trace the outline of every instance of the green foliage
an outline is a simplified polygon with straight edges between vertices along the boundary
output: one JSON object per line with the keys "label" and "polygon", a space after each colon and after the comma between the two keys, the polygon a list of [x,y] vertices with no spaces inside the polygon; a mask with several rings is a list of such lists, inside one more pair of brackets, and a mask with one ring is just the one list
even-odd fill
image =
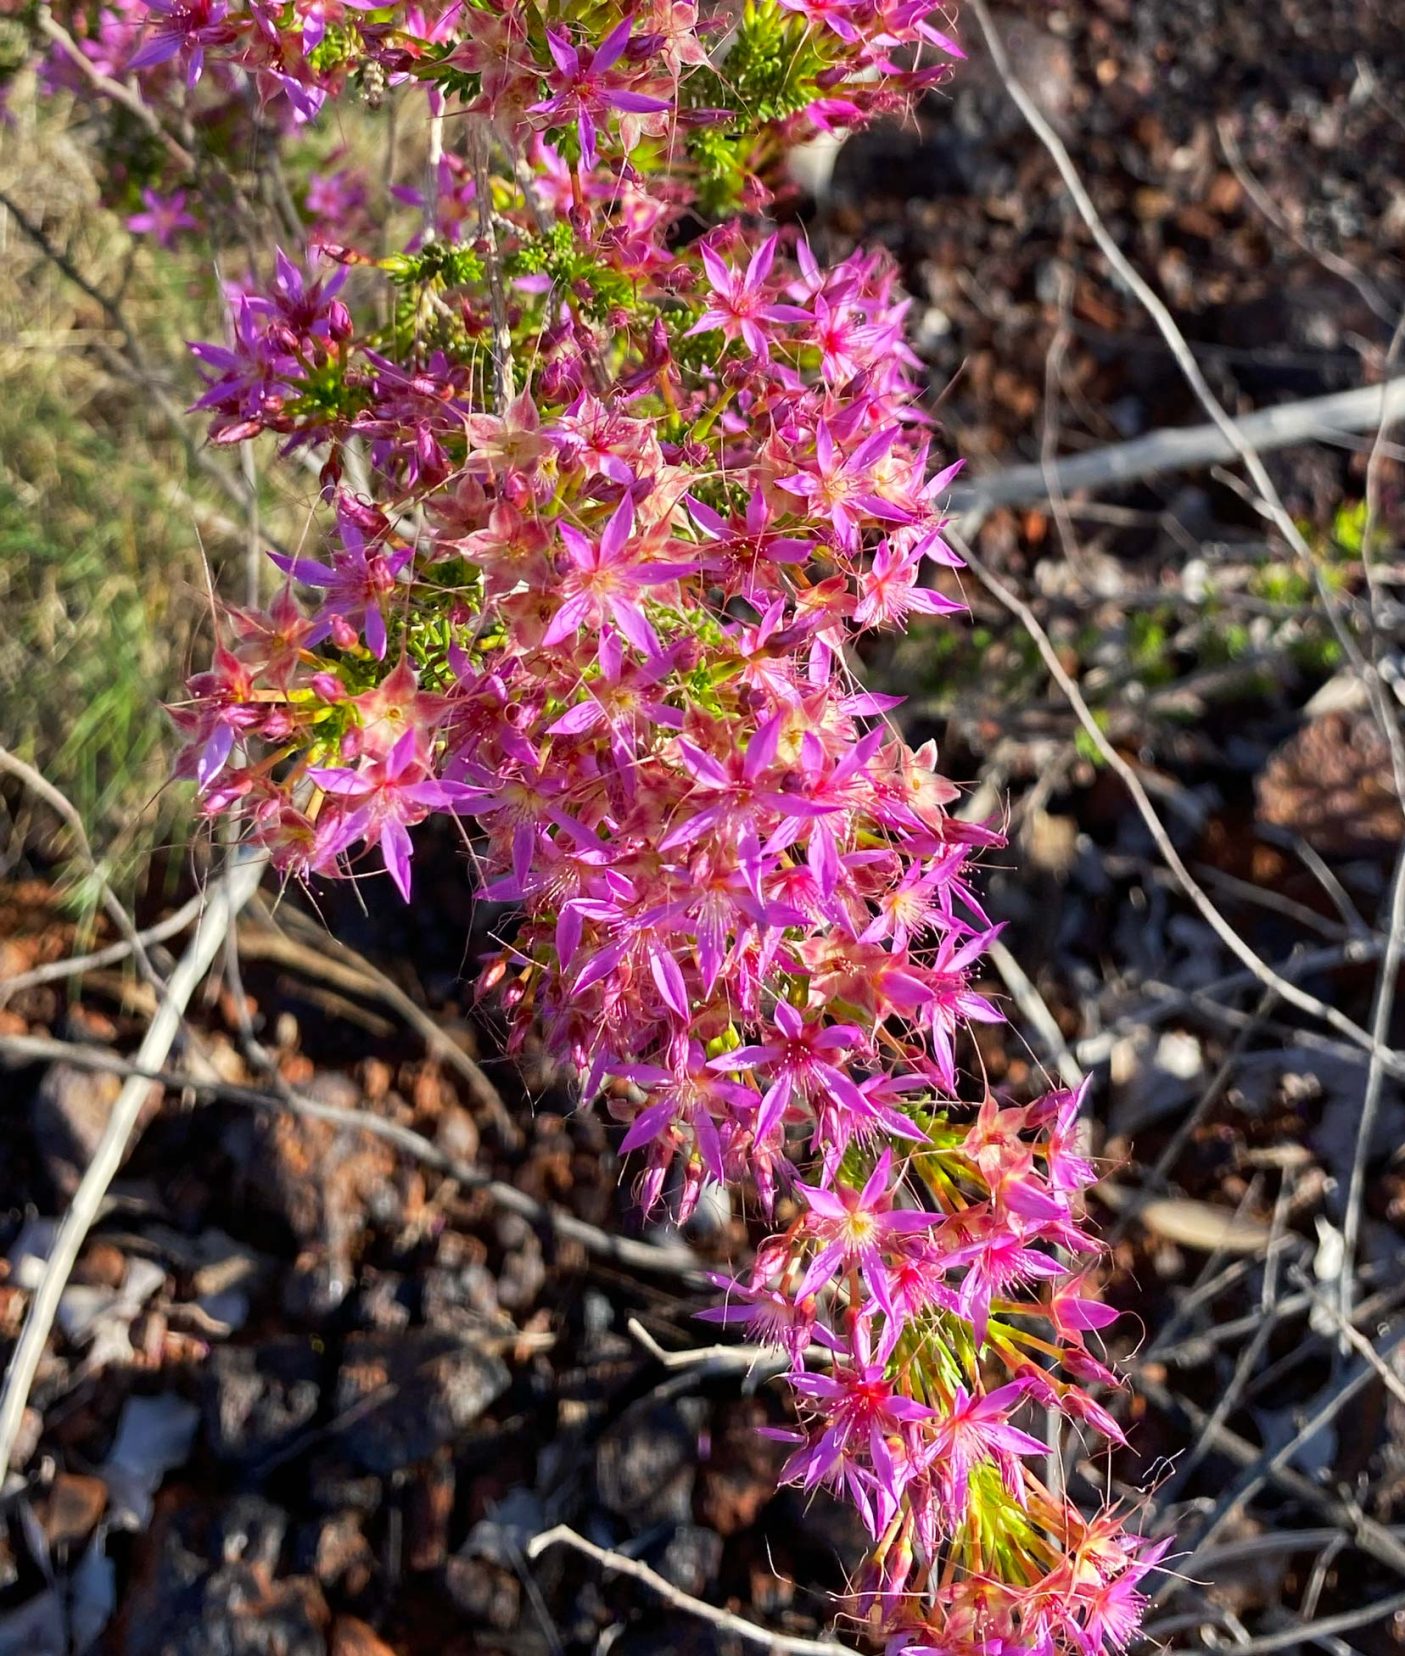
{"label": "green foliage", "polygon": [[828,65],[823,30],[809,29],[798,14],[785,10],[774,0],[749,0],[719,68],[697,72],[684,83],[692,111],[728,111],[726,119],[710,119],[690,130],[687,142],[689,157],[697,172],[700,206],[705,213],[721,214],[741,197],[747,173],[758,167],[757,134],[763,127],[779,127],[823,94],[818,77]]}
{"label": "green foliage", "polygon": [[1133,611],[1127,619],[1127,651],[1129,660],[1139,680],[1147,686],[1160,686],[1171,682],[1175,675],[1174,664],[1171,658],[1169,627],[1174,623],[1174,615],[1169,606],[1152,610]]}
{"label": "green foliage", "polygon": [[636,319],[643,321],[650,312],[637,303],[631,285],[615,271],[609,269],[574,232],[569,224],[557,219],[543,235],[525,240],[519,248],[508,253],[504,261],[508,277],[547,274],[557,290],[571,295],[584,314],[592,321],[603,321],[618,309],[629,308]]}
{"label": "green foliage", "polygon": [[[1080,723],[1074,731],[1074,746],[1079,757],[1096,767],[1100,768],[1104,766],[1106,761],[1098,745],[1087,730]],[[1105,709],[1092,709],[1093,720],[1098,729],[1105,734],[1110,720]]]}

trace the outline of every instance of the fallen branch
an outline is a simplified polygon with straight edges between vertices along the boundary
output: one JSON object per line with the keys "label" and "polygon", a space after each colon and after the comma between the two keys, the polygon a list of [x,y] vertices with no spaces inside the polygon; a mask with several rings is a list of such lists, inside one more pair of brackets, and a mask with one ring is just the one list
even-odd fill
{"label": "fallen branch", "polygon": [[162,986],[162,979],[150,959],[134,923],[103,872],[93,851],[80,814],[66,796],[29,763],[0,746],[0,772],[12,775],[30,791],[45,802],[64,823],[73,837],[81,859],[96,884],[102,907],[121,935],[143,974],[158,992]]}
{"label": "fallen branch", "polygon": [[1374,1346],[1348,1321],[1343,1318],[1339,1309],[1319,1293],[1304,1270],[1300,1266],[1294,1265],[1289,1267],[1289,1275],[1304,1291],[1314,1308],[1321,1311],[1334,1324],[1346,1345],[1363,1358],[1398,1403],[1405,1407],[1405,1381],[1378,1354]]}
{"label": "fallen branch", "polygon": [[[46,963],[0,980],[0,1004],[22,990],[77,976],[122,962],[134,953],[132,942],[123,940],[84,954]],[[134,934],[142,945],[160,943],[186,929],[198,916],[206,901],[205,893],[198,893],[178,910],[161,921]]]}
{"label": "fallen branch", "polygon": [[[1336,1418],[1343,1408],[1376,1377],[1376,1363],[1384,1363],[1405,1341],[1405,1331],[1392,1330],[1380,1338],[1372,1348],[1372,1361],[1363,1362],[1331,1391],[1325,1402],[1300,1426],[1295,1435],[1275,1451],[1263,1450],[1247,1463],[1239,1480],[1222,1494],[1207,1520],[1189,1557],[1181,1566],[1188,1572],[1197,1553],[1236,1517],[1268,1482],[1281,1482],[1284,1475],[1292,1473],[1289,1464],[1298,1451]],[[1216,1426],[1213,1415],[1208,1417],[1202,1430],[1209,1441],[1223,1448],[1223,1425]],[[1354,1532],[1360,1545],[1367,1545],[1359,1532]]]}
{"label": "fallen branch", "polygon": [[1007,947],[997,939],[988,946],[987,953],[1021,1014],[1045,1047],[1047,1057],[1057,1066],[1061,1083],[1066,1086],[1077,1086],[1084,1080],[1084,1072],[1069,1047],[1055,1018],[1037,988]]}
{"label": "fallen branch", "polygon": [[[1368,1164],[1383,1089],[1384,1067],[1376,1052],[1372,1051],[1354,1147],[1347,1203],[1343,1221],[1343,1268],[1339,1280],[1338,1305],[1344,1329],[1348,1328],[1354,1291],[1353,1271],[1365,1198]],[[1396,861],[1389,899],[1387,942],[1376,984],[1371,1025],[1372,1036],[1383,1045],[1390,1028],[1405,941],[1405,843],[1401,845]]]}
{"label": "fallen branch", "polygon": [[[1390,749],[1393,778],[1398,797],[1405,798],[1405,739],[1393,706],[1393,695],[1342,616],[1337,597],[1323,569],[1323,560],[1312,548],[1289,511],[1254,445],[1214,392],[1168,307],[1126,256],[1104,222],[1063,141],[1015,75],[985,0],[970,0],[993,61],[1010,98],[1054,162],[1075,207],[1110,267],[1155,324],[1191,391],[1245,470],[1256,495],[1255,508],[1277,528],[1311,577],[1320,602],[1347,659],[1367,689],[1373,712]],[[1375,422],[1388,420],[1377,389]]]}
{"label": "fallen branch", "polygon": [[744,1641],[778,1653],[793,1653],[797,1656],[840,1656],[849,1649],[834,1640],[809,1638],[768,1630],[739,1616],[683,1592],[642,1562],[593,1543],[567,1526],[559,1525],[533,1538],[526,1548],[526,1557],[532,1561],[554,1545],[565,1545],[595,1560],[612,1573],[624,1575],[648,1587],[666,1603]]}
{"label": "fallen branch", "polygon": [[1301,989],[1266,963],[1236,932],[1195,879],[1178,852],[1136,772],[1108,740],[1033,611],[986,567],[973,550],[954,534],[949,538],[985,588],[1024,625],[1054,680],[1063,691],[1091,742],[1128,790],[1165,863],[1203,919],[1256,980],[1276,993],[1278,998],[1325,1023],[1368,1053],[1391,1075],[1405,1078],[1405,1055],[1386,1047],[1382,1041],[1327,1003]]}
{"label": "fallen branch", "polygon": [[[33,1382],[63,1292],[80,1251],[123,1156],[151,1085],[144,1072],[129,1076],[114,1103],[99,1141],[58,1232],[0,1391],[0,1488],[4,1481]],[[212,963],[238,913],[255,891],[265,866],[262,857],[247,857],[237,861],[228,879],[217,882],[191,942],[165,986],[160,1005],[138,1050],[135,1068],[138,1072],[158,1070],[179,1033],[187,1004]]]}
{"label": "fallen branch", "polygon": [[46,7],[40,7],[36,21],[39,31],[59,49],[69,62],[103,97],[124,109],[136,119],[153,139],[163,147],[179,172],[194,174],[198,168],[196,158],[161,122],[136,89],[103,73],[66,30],[55,22]]}
{"label": "fallen branch", "polygon": [[[1356,1629],[1376,1620],[1397,1615],[1405,1608],[1405,1593],[1398,1593],[1390,1597],[1374,1599],[1363,1606],[1331,1616],[1305,1618],[1284,1629],[1227,1646],[1238,1656],[1259,1656],[1303,1643],[1325,1641],[1331,1635]],[[1203,1656],[1203,1647],[1171,1647],[1162,1651],[1162,1656]]]}
{"label": "fallen branch", "polygon": [[711,1286],[690,1249],[680,1245],[664,1246],[606,1232],[558,1207],[541,1202],[445,1152],[417,1131],[376,1115],[326,1104],[290,1090],[283,1097],[252,1087],[136,1063],[100,1049],[37,1036],[0,1036],[0,1059],[16,1064],[53,1061],[124,1076],[130,1080],[233,1103],[267,1113],[292,1113],[377,1137],[468,1189],[483,1193],[494,1205],[579,1244],[590,1255],[629,1270],[671,1275],[689,1287],[701,1290]]}
{"label": "fallen branch", "polygon": [[[1074,456],[1006,468],[955,486],[949,498],[953,511],[975,515],[994,507],[1032,504],[1051,498],[1051,485],[1060,494],[1100,490],[1139,482],[1169,472],[1194,470],[1236,459],[1239,449],[1218,424],[1210,423],[1164,430]],[[1307,443],[1335,433],[1369,431],[1405,417],[1405,376],[1384,383],[1275,406],[1237,418],[1236,424],[1245,444],[1260,453]]]}
{"label": "fallen branch", "polygon": [[357,951],[325,932],[319,935],[316,947],[296,941],[279,928],[267,910],[260,911],[268,929],[241,929],[238,942],[245,956],[269,961],[340,985],[347,990],[377,999],[397,1013],[424,1042],[429,1051],[456,1071],[468,1086],[470,1098],[488,1112],[506,1142],[520,1143],[520,1134],[502,1096],[482,1067],[419,1005],[382,970]]}
{"label": "fallen branch", "polygon": [[[67,280],[99,307],[123,342],[120,350],[97,339],[95,347],[110,369],[141,389],[158,409],[184,451],[189,464],[204,473],[236,505],[246,511],[250,503],[246,487],[201,444],[194,441],[185,409],[166,389],[145,358],[136,333],[118,304],[90,281],[9,193],[0,189],[0,206],[11,216],[22,233]],[[273,550],[287,551],[279,542],[264,536]]]}
{"label": "fallen branch", "polygon": [[[1328,1493],[1309,1478],[1285,1466],[1263,1462],[1259,1448],[1224,1425],[1207,1433],[1214,1448],[1240,1467],[1257,1469],[1263,1464],[1263,1479],[1332,1523],[1361,1550],[1401,1575],[1405,1575],[1405,1544],[1390,1529],[1365,1515],[1355,1504]],[[1197,1431],[1207,1428],[1209,1413],[1144,1372],[1138,1376],[1138,1389],[1159,1408],[1181,1416]],[[1178,1559],[1177,1568],[1184,1573],[1188,1567],[1185,1559]]]}

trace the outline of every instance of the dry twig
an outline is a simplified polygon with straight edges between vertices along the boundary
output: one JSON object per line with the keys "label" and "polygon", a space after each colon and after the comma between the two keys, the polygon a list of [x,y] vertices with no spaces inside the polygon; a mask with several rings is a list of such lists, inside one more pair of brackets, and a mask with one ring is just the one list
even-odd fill
{"label": "dry twig", "polygon": [[[85,954],[46,963],[0,980],[0,1005],[20,991],[52,982],[75,977],[119,963],[131,957],[134,951],[131,942],[122,940]],[[197,893],[178,910],[161,921],[134,934],[143,945],[161,943],[184,930],[197,918],[206,901],[204,893]]]}
{"label": "dry twig", "polygon": [[[1053,487],[1062,495],[1135,483],[1169,472],[1197,469],[1236,458],[1237,449],[1216,423],[1167,429],[1079,454],[1005,468],[958,483],[950,493],[950,506],[959,513],[980,514],[993,507],[1026,505],[1050,499]],[[1405,376],[1374,385],[1274,406],[1242,416],[1235,423],[1245,442],[1260,454],[1321,439],[1335,433],[1373,431],[1405,416]]]}
{"label": "dry twig", "polygon": [[1260,456],[1213,391],[1169,309],[1132,264],[1108,230],[1062,140],[1014,74],[985,0],[970,0],[993,60],[1012,101],[1052,158],[1078,212],[1110,266],[1154,322],[1190,389],[1248,474],[1262,514],[1274,524],[1310,574],[1323,609],[1350,664],[1365,684],[1378,722],[1390,748],[1396,792],[1405,801],[1405,739],[1390,702],[1389,694],[1374,663],[1365,656],[1355,635],[1342,619],[1336,596],[1324,575],[1322,564],[1285,505]]}
{"label": "dry twig", "polygon": [[159,993],[163,981],[146,951],[142,937],[103,872],[92,849],[80,814],[66,796],[29,763],[0,746],[0,771],[14,776],[58,815],[72,834],[81,859],[96,884],[103,909],[116,927],[143,974]]}
{"label": "dry twig", "polygon": [[194,174],[197,169],[196,158],[160,121],[154,112],[134,88],[103,73],[82,50],[69,32],[54,21],[46,6],[40,6],[37,15],[37,25],[40,32],[62,52],[69,62],[102,97],[126,110],[165,150],[179,172]]}
{"label": "dry twig", "polygon": [[0,1487],[4,1480],[34,1378],[67,1281],[108,1188],[118,1168],[151,1086],[143,1072],[160,1069],[180,1030],[186,1006],[211,965],[239,911],[255,891],[265,864],[260,856],[240,859],[229,879],[217,882],[190,944],[163,990],[159,1007],[138,1050],[135,1067],[113,1105],[101,1137],[56,1236],[0,1392]]}
{"label": "dry twig", "polygon": [[834,1640],[809,1638],[770,1631],[736,1615],[683,1592],[642,1562],[593,1543],[566,1525],[558,1525],[534,1537],[526,1549],[527,1559],[534,1560],[554,1545],[565,1545],[595,1560],[608,1571],[628,1577],[648,1587],[666,1603],[744,1641],[789,1656],[841,1656],[848,1648]]}
{"label": "dry twig", "polygon": [[[1355,1629],[1405,1610],[1405,1591],[1385,1598],[1374,1599],[1363,1606],[1328,1617],[1318,1618],[1309,1616],[1295,1622],[1288,1628],[1235,1643],[1228,1648],[1237,1656],[1259,1656],[1303,1643],[1326,1642],[1332,1635]],[[1203,1656],[1203,1647],[1171,1647],[1162,1651],[1162,1656]]]}
{"label": "dry twig", "polygon": [[[1367,1168],[1382,1092],[1385,1068],[1377,1050],[1372,1049],[1354,1148],[1347,1203],[1343,1223],[1343,1269],[1340,1275],[1338,1304],[1343,1326],[1348,1327],[1354,1292],[1353,1273],[1364,1203]],[[1401,844],[1396,861],[1390,892],[1387,940],[1376,987],[1371,1026],[1372,1039],[1383,1051],[1395,1005],[1395,995],[1405,943],[1405,841]]]}
{"label": "dry twig", "polygon": [[1389,327],[1395,322],[1394,312],[1374,285],[1350,260],[1318,245],[1294,226],[1249,168],[1240,149],[1229,118],[1223,115],[1216,121],[1216,129],[1224,155],[1235,178],[1262,215],[1301,250],[1340,280],[1351,286],[1372,313]]}
{"label": "dry twig", "polygon": [[354,993],[372,996],[390,1007],[424,1042],[430,1052],[454,1069],[467,1085],[470,1097],[490,1114],[506,1142],[518,1142],[520,1135],[502,1096],[482,1067],[420,1006],[383,971],[357,951],[329,934],[319,934],[317,947],[300,943],[278,928],[272,915],[261,904],[258,909],[267,929],[242,931],[239,939],[244,955],[270,960],[318,979],[334,982]]}
{"label": "dry twig", "polygon": [[1206,923],[1259,983],[1273,989],[1279,998],[1323,1022],[1372,1055],[1392,1075],[1405,1077],[1405,1055],[1389,1048],[1334,1007],[1303,990],[1274,970],[1243,940],[1215,906],[1183,861],[1135,770],[1109,742],[1032,610],[995,576],[959,536],[949,536],[977,578],[998,601],[1021,621],[1098,752],[1127,788],[1164,861]]}
{"label": "dry twig", "polygon": [[662,1245],[606,1232],[558,1207],[548,1205],[448,1154],[415,1130],[371,1113],[330,1105],[289,1090],[281,1096],[255,1088],[123,1059],[107,1051],[44,1037],[0,1035],[0,1057],[13,1063],[58,1062],[124,1076],[133,1081],[233,1103],[267,1113],[291,1113],[376,1137],[455,1181],[465,1189],[481,1192],[493,1205],[579,1244],[588,1254],[626,1270],[668,1275],[697,1290],[710,1286],[692,1251],[682,1244]]}
{"label": "dry twig", "polygon": [[[1370,1518],[1354,1503],[1321,1488],[1309,1478],[1288,1467],[1265,1462],[1258,1447],[1224,1425],[1208,1433],[1215,1449],[1240,1467],[1262,1470],[1258,1488],[1266,1481],[1333,1524],[1361,1550],[1401,1575],[1405,1575],[1405,1543],[1387,1527]],[[1138,1377],[1138,1389],[1159,1408],[1183,1417],[1194,1430],[1204,1430],[1210,1415],[1192,1401],[1176,1393],[1145,1372]],[[1177,1561],[1177,1569],[1185,1574],[1199,1550]]]}
{"label": "dry twig", "polygon": [[478,204],[479,235],[484,247],[484,263],[488,281],[491,315],[495,405],[499,415],[505,415],[514,395],[512,344],[501,261],[493,215],[489,158],[491,124],[485,120],[474,120],[471,133]]}

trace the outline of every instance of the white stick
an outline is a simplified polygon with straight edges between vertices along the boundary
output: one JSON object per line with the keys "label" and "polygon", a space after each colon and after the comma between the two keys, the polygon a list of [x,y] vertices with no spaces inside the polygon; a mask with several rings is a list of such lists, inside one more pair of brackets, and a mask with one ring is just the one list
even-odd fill
{"label": "white stick", "polygon": [[[68,1211],[61,1224],[8,1369],[0,1399],[0,1488],[7,1477],[10,1459],[42,1354],[73,1266],[117,1170],[151,1085],[147,1079],[133,1077],[123,1086]],[[163,1064],[179,1032],[187,1004],[212,963],[236,915],[256,890],[266,862],[262,856],[248,856],[237,861],[228,878],[213,883],[209,902],[189,946],[173,972],[136,1057],[138,1068],[155,1070]]]}
{"label": "white stick", "polygon": [[668,1604],[699,1618],[741,1640],[790,1656],[845,1656],[849,1648],[831,1639],[815,1639],[768,1630],[733,1613],[717,1607],[684,1592],[639,1560],[594,1544],[566,1525],[559,1525],[536,1536],[526,1547],[526,1557],[532,1561],[552,1546],[565,1545],[595,1560],[608,1570],[643,1583]]}
{"label": "white stick", "polygon": [[[1156,431],[1145,436],[1054,461],[1051,468],[1058,491],[1065,494],[1134,483],[1166,472],[1198,469],[1238,458],[1238,449],[1218,424],[1204,424]],[[1246,444],[1257,452],[1267,452],[1337,434],[1371,431],[1405,417],[1405,376],[1379,384],[1275,406],[1239,417],[1236,424]],[[973,477],[953,488],[949,499],[953,510],[964,513],[997,506],[1032,504],[1050,497],[1050,478],[1041,462],[1001,469],[985,477]]]}

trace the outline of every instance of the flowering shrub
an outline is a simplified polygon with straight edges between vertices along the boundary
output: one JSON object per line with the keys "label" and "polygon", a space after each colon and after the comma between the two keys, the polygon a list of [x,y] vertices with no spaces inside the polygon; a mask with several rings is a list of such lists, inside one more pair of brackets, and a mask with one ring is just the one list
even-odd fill
{"label": "flowering shrub", "polygon": [[[79,51],[97,75],[123,80],[189,134],[198,111],[291,134],[332,99],[412,93],[430,138],[424,187],[395,186],[421,222],[400,252],[372,253],[368,186],[349,164],[310,176],[300,208],[315,253],[277,253],[265,280],[230,289],[229,337],[195,346],[214,443],[277,435],[281,454],[313,461],[327,510],[318,549],[273,559],[285,581],[267,610],[228,609],[222,644],[176,715],[205,811],[235,817],[288,875],[339,874],[379,863],[408,898],[415,825],[435,811],[464,819],[487,898],[516,905],[522,923],[481,979],[510,1012],[516,1044],[535,1028],[623,1124],[645,1211],[668,1199],[685,1218],[709,1183],[752,1187],[776,1231],[706,1315],[783,1349],[800,1415],[783,1479],[852,1502],[874,1543],[857,1602],[895,1652],[1120,1651],[1138,1630],[1144,1580],[1165,1549],[1126,1532],[1113,1510],[1086,1517],[1038,1475],[1037,1411],[1121,1440],[1090,1388],[1116,1383],[1087,1342],[1114,1315],[1098,1301],[1080,1195],[1096,1176],[1078,1146],[1079,1094],[1061,1091],[1027,1106],[957,1101],[962,1029],[1001,1015],[971,984],[993,931],[972,885],[972,859],[999,835],[958,817],[931,744],[912,752],[883,718],[895,703],[854,683],[847,651],[863,635],[961,607],[923,582],[928,566],[960,567],[943,534],[942,498],[957,466],[933,468],[893,265],[862,252],[831,266],[760,223],[776,158],[795,140],[903,110],[960,55],[920,0],[644,0],[629,13],[604,0],[376,6],[372,0],[136,0],[70,18]],[[220,176],[153,179],[131,227],[169,240],[224,186]],[[54,49],[50,80],[94,88],[71,51]]]}

